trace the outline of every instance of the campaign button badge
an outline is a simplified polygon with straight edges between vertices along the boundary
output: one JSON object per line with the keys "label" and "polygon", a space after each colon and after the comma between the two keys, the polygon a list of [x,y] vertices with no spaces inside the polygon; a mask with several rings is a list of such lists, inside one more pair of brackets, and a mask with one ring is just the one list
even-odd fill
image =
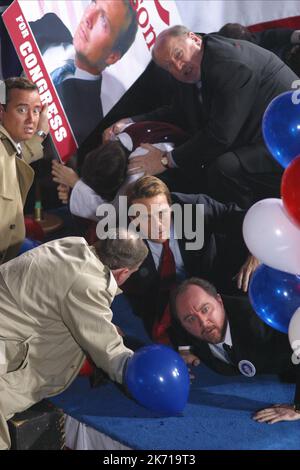
{"label": "campaign button badge", "polygon": [[255,376],[256,372],[256,368],[255,368],[254,364],[247,360],[241,360],[238,364],[238,366],[240,373],[244,375],[244,376],[251,377]]}

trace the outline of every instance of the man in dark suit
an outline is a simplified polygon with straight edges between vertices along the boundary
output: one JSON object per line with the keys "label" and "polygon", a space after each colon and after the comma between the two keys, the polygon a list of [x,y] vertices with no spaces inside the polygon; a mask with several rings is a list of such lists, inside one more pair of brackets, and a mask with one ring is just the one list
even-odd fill
{"label": "man in dark suit", "polygon": [[[77,28],[73,37],[62,21],[53,13],[48,13],[38,20],[29,24],[43,57],[44,62],[56,88],[78,143],[80,145],[101,120],[105,112],[106,102],[103,110],[100,96],[102,81],[102,73],[106,67],[115,63],[125,54],[134,41],[137,30],[137,22],[135,12],[128,0],[95,0],[88,5]],[[115,82],[110,84],[110,93],[113,93]]]}
{"label": "man in dark suit", "polygon": [[254,312],[247,298],[243,297],[232,297],[220,296],[214,286],[208,282],[198,278],[191,278],[180,285],[174,293],[173,302],[174,327],[180,336],[185,335],[186,344],[190,345],[192,352],[209,367],[221,374],[226,375],[242,374],[252,378],[258,373],[280,374],[283,378],[297,382],[294,405],[279,405],[257,412],[254,417],[255,421],[273,423],[285,420],[300,420],[300,380],[299,365],[292,362],[292,352],[287,335],[273,329],[264,323]]}
{"label": "man in dark suit", "polygon": [[[172,288],[184,279],[191,276],[200,276],[205,277],[216,283],[221,292],[237,292],[239,288],[246,292],[251,274],[258,264],[257,260],[249,254],[244,244],[242,234],[242,225],[245,213],[234,204],[222,204],[205,195],[191,195],[176,193],[171,194],[165,184],[157,178],[152,176],[144,176],[134,183],[128,190],[128,206],[132,212],[135,207],[139,217],[132,216],[132,223],[140,226],[140,230],[149,249],[148,257],[124,288],[124,292],[128,295],[135,312],[142,317],[148,333],[158,342],[169,342],[170,338],[165,341],[160,341],[160,335],[154,334],[154,325],[158,326],[164,322],[164,315],[169,299]],[[168,252],[175,271],[170,274],[170,259],[167,267],[169,275],[173,275],[172,284],[164,288],[165,283],[162,274],[165,256]],[[168,318],[166,318],[164,333],[168,331]],[[172,204],[173,215],[170,213]],[[139,212],[144,208],[145,213]]]}
{"label": "man in dark suit", "polygon": [[[210,34],[202,36],[195,34],[182,26],[175,26],[160,33],[153,49],[153,58],[156,64],[166,70],[176,79],[177,87],[174,104],[147,114],[147,119],[173,122],[190,133],[190,139],[167,155],[153,149],[146,161],[142,162],[138,157],[130,163],[130,171],[135,172],[137,167],[149,174],[159,174],[165,171],[167,167],[178,166],[180,170],[193,174],[199,180],[199,188],[203,193],[206,182],[208,193],[220,201],[234,201],[241,207],[247,208],[257,200],[265,197],[278,196],[282,171],[281,167],[272,159],[263,142],[261,128],[261,122],[265,109],[274,97],[291,88],[292,82],[298,78],[280,59],[270,52],[246,41],[233,40]],[[121,120],[105,131],[104,138],[112,131],[119,132],[125,120]],[[134,120],[145,119],[145,116],[136,116]]]}
{"label": "man in dark suit", "polygon": [[246,40],[271,51],[277,55],[300,77],[300,30],[296,30],[289,28],[274,28],[256,32],[251,32],[247,27],[237,23],[226,23],[218,32],[219,35],[229,38]]}

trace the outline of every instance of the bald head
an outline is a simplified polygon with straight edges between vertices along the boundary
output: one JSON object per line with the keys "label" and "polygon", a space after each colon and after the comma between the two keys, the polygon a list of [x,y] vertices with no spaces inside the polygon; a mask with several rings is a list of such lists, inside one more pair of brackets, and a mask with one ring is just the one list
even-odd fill
{"label": "bald head", "polygon": [[176,79],[185,83],[197,83],[200,79],[200,67],[202,56],[202,39],[183,25],[177,25],[162,31],[158,36],[152,52],[152,56],[155,63],[162,68],[167,71]]}
{"label": "bald head", "polygon": [[155,62],[157,61],[155,59],[156,55],[156,51],[159,51],[160,48],[163,47],[168,38],[186,36],[190,31],[189,29],[182,25],[175,25],[175,26],[168,28],[164,30],[158,35],[154,46],[152,50],[152,57]]}

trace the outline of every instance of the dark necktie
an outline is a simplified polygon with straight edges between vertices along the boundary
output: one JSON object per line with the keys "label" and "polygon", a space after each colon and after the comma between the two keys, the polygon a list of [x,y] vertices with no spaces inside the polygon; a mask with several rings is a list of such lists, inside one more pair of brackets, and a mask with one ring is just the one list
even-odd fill
{"label": "dark necktie", "polygon": [[169,245],[169,240],[166,240],[163,244],[163,248],[159,270],[160,284],[159,283],[158,301],[156,317],[152,330],[152,337],[155,342],[166,344],[170,344],[170,338],[169,340],[168,330],[171,324],[171,318],[169,300],[171,290],[176,286],[176,266],[174,256]]}
{"label": "dark necktie", "polygon": [[234,365],[236,362],[235,355],[232,347],[225,343],[223,343],[223,348],[230,363]]}

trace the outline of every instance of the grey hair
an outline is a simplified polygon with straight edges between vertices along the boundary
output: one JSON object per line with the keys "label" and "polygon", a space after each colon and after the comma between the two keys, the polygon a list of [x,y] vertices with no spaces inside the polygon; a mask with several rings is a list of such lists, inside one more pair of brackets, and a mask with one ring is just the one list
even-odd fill
{"label": "grey hair", "polygon": [[186,35],[190,33],[190,29],[182,25],[176,25],[164,30],[158,35],[157,40],[152,50],[152,58],[155,62],[155,53],[158,46],[157,45],[160,41],[164,41],[167,37],[177,37]]}
{"label": "grey hair", "polygon": [[142,239],[135,233],[124,228],[117,228],[107,232],[106,237],[97,241],[94,245],[98,256],[102,263],[112,269],[126,268],[131,269],[138,267],[145,259],[148,253],[148,249]]}

